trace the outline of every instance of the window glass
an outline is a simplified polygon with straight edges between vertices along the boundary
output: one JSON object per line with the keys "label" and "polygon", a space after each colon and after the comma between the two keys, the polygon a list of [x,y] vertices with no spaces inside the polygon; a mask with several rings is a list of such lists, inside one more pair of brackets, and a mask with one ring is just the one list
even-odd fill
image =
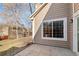
{"label": "window glass", "polygon": [[52,37],[52,22],[44,22],[43,25],[43,37]]}
{"label": "window glass", "polygon": [[64,30],[63,25],[63,21],[53,21],[53,37],[56,38],[63,38],[64,37],[63,33],[64,35],[63,30]]}
{"label": "window glass", "polygon": [[59,20],[61,21],[57,21],[47,22],[43,22],[43,37],[47,37],[58,38],[64,38],[64,34],[63,30],[64,32],[64,27],[63,20]]}

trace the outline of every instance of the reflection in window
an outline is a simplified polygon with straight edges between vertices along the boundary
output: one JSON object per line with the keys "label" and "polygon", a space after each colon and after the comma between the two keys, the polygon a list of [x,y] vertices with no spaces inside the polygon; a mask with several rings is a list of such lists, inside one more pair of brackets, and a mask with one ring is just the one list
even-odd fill
{"label": "reflection in window", "polygon": [[43,25],[43,37],[52,37],[52,22],[44,22]]}
{"label": "reflection in window", "polygon": [[43,37],[47,37],[58,38],[64,38],[64,31],[63,33],[64,29],[63,20],[59,21],[55,21],[49,22],[43,22]]}
{"label": "reflection in window", "polygon": [[53,37],[58,38],[63,38],[64,37],[63,32],[63,21],[53,21]]}

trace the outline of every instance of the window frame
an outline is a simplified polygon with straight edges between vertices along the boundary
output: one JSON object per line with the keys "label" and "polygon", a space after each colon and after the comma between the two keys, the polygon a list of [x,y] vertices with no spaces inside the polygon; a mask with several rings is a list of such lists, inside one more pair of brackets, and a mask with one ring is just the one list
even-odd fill
{"label": "window frame", "polygon": [[[63,18],[55,19],[45,20],[42,22],[41,31],[41,35],[42,39],[51,40],[58,40],[63,41],[67,41],[67,17]],[[64,28],[63,32],[64,34],[64,38],[60,38],[48,37],[43,37],[43,23],[46,22],[52,22],[52,30],[53,30],[53,21],[62,21],[63,19],[64,24],[63,22],[64,27],[62,28]],[[52,32],[53,32],[53,31],[52,31]]]}

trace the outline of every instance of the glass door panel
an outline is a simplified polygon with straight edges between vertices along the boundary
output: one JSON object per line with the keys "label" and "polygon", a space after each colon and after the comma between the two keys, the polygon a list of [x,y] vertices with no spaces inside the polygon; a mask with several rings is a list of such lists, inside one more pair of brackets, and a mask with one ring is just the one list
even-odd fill
{"label": "glass door panel", "polygon": [[79,17],[77,17],[77,38],[78,46],[77,44],[78,48],[78,53],[79,51]]}

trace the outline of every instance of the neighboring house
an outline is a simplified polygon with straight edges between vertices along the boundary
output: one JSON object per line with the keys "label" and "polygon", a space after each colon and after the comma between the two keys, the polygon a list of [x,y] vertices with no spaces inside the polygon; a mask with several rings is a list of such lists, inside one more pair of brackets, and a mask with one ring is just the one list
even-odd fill
{"label": "neighboring house", "polygon": [[[79,40],[78,33],[79,33],[77,29],[78,24],[73,21],[76,21],[73,16],[74,14],[79,15],[79,10],[78,12],[79,8],[79,4],[64,3],[43,3],[45,4],[40,4],[40,8],[39,6],[34,13],[30,16],[30,18],[32,21],[33,28],[32,30],[33,34],[32,39],[33,37],[33,43],[41,44],[46,45],[55,46],[68,48],[74,51],[74,52],[78,52],[79,47],[76,46],[78,46],[77,43],[78,41],[76,40]],[[78,20],[79,18],[79,16],[75,16],[77,17]]]}
{"label": "neighboring house", "polygon": [[8,39],[8,27],[6,26],[0,25],[0,40],[3,40]]}
{"label": "neighboring house", "polygon": [[[2,24],[4,25],[0,25],[0,40],[11,39],[16,39],[28,36],[28,32],[27,29],[21,26],[12,25]],[[17,28],[16,29],[16,27],[17,27]]]}

